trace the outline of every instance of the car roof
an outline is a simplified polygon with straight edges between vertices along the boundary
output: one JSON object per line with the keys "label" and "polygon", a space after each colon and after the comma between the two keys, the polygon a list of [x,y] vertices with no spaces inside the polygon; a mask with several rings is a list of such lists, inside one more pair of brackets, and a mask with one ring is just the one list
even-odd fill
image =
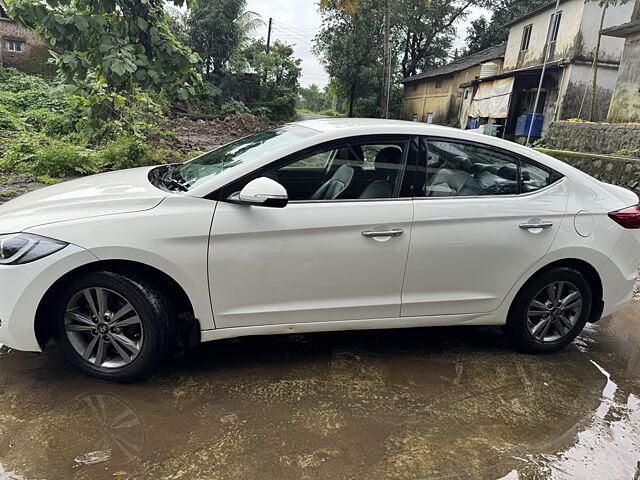
{"label": "car roof", "polygon": [[445,134],[461,130],[448,127],[409,121],[365,118],[321,118],[290,123],[290,125],[300,126],[312,129],[322,133],[326,133],[337,130],[351,129],[355,130],[363,128],[373,128],[380,129],[391,128],[395,131],[403,128],[407,129],[407,133],[414,133],[419,130],[422,134],[429,135]]}

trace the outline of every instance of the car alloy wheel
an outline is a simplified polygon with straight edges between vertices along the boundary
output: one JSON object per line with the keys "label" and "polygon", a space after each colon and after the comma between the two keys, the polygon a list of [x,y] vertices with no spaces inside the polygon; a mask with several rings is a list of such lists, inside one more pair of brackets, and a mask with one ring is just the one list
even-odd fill
{"label": "car alloy wheel", "polygon": [[570,282],[564,281],[558,281],[548,285],[539,292],[529,306],[527,313],[527,327],[532,337],[541,342],[550,343],[558,341],[571,333],[579,319],[582,309],[582,296],[578,288]]}
{"label": "car alloy wheel", "polygon": [[144,341],[144,330],[142,322],[137,312],[129,300],[109,289],[97,287],[89,287],[80,291],[73,296],[66,306],[64,328],[67,338],[74,349],[85,361],[102,368],[120,368],[133,362],[141,352]]}

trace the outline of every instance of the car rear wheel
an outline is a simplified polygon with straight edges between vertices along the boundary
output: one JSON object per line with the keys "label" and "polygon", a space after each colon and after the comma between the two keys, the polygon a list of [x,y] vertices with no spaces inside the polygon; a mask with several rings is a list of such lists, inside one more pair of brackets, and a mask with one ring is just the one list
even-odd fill
{"label": "car rear wheel", "polygon": [[55,334],[57,342],[66,358],[73,364],[89,375],[101,380],[117,382],[128,382],[140,379],[152,371],[176,346],[178,334],[175,313],[162,293],[144,280],[136,277],[106,271],[86,274],[74,280],[67,287],[59,302]]}
{"label": "car rear wheel", "polygon": [[592,303],[592,291],[589,284],[580,272],[569,268],[554,268],[533,278],[523,289],[514,301],[506,327],[506,331],[519,349],[531,353],[548,353],[557,351],[574,341],[583,329],[589,317]]}

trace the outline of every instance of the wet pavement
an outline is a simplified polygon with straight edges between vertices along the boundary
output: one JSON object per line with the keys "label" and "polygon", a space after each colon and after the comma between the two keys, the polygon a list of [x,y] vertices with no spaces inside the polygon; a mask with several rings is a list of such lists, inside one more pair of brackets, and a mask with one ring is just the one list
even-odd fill
{"label": "wet pavement", "polygon": [[0,350],[0,479],[186,479],[190,480],[285,479],[579,479],[638,480],[640,476],[640,303],[587,329],[575,345],[556,355],[532,356],[512,352],[498,328],[453,328],[341,333],[241,339],[203,345],[176,358],[150,381],[132,385],[112,385],[93,381],[68,366],[54,347],[39,355]]}

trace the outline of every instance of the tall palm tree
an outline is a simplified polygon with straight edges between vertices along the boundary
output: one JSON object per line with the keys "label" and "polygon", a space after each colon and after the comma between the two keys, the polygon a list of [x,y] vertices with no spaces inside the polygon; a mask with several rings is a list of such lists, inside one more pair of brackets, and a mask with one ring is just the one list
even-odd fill
{"label": "tall palm tree", "polygon": [[[391,57],[390,38],[391,22],[391,0],[384,0],[384,36],[383,71],[382,88],[380,98],[379,112],[382,118],[388,118],[389,104]],[[350,13],[355,13],[359,7],[361,0],[337,0],[337,7]],[[320,0],[320,4],[321,8],[326,8],[330,6],[331,0]],[[424,0],[427,7],[430,5],[430,0]]]}

